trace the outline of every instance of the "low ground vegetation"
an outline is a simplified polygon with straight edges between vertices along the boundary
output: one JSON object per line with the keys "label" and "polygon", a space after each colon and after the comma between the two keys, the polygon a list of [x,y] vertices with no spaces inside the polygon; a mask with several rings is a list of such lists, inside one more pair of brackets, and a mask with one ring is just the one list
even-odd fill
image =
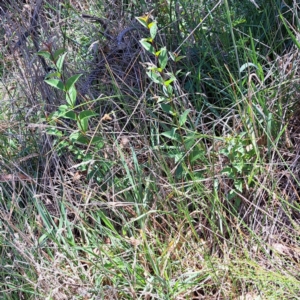
{"label": "low ground vegetation", "polygon": [[299,8],[295,1],[188,1],[184,0],[130,1],[18,1],[0,1],[1,12],[0,185],[0,291],[2,299],[299,299],[300,222],[299,181],[300,118],[299,113]]}

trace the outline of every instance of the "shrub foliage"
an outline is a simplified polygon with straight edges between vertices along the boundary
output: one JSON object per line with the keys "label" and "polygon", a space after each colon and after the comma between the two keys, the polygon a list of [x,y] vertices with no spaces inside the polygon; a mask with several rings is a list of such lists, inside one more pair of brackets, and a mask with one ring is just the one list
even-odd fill
{"label": "shrub foliage", "polygon": [[296,1],[195,1],[180,0],[120,1],[16,0],[0,2],[1,23],[0,188],[0,289],[4,299],[296,299],[299,294],[299,270],[300,248],[298,235],[300,222],[299,191],[299,132],[298,75],[299,43],[298,20],[299,8]]}

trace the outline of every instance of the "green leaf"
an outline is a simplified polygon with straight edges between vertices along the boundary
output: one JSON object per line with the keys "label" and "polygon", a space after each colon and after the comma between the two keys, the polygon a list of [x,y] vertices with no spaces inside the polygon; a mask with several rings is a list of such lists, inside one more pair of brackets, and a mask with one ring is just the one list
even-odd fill
{"label": "green leaf", "polygon": [[175,175],[176,179],[182,179],[182,178],[186,173],[183,167],[182,163],[180,163],[177,168],[175,172]]}
{"label": "green leaf", "polygon": [[45,79],[49,79],[55,77],[61,78],[61,73],[57,72],[52,72],[54,73],[50,73],[46,75]]}
{"label": "green leaf", "polygon": [[181,140],[180,135],[176,134],[176,130],[178,129],[175,128],[173,128],[169,131],[167,131],[160,134],[172,140],[174,140],[180,142],[181,142]]}
{"label": "green leaf", "polygon": [[184,143],[186,148],[188,148],[188,149],[193,147],[197,140],[196,134],[193,132],[189,134],[185,137]]}
{"label": "green leaf", "polygon": [[75,86],[72,86],[67,90],[66,95],[66,100],[68,104],[71,108],[75,108],[74,107],[76,103],[77,92]]}
{"label": "green leaf", "polygon": [[223,168],[224,169],[220,172],[223,174],[230,175],[234,173],[234,172],[231,167],[227,167]]}
{"label": "green leaf", "polygon": [[174,80],[175,82],[176,78],[172,73],[168,73],[168,74],[170,77],[168,80],[164,81],[164,84],[167,88]]}
{"label": "green leaf", "polygon": [[79,113],[78,118],[79,119],[77,123],[79,129],[85,132],[88,130],[88,122],[89,118],[90,118],[97,115],[96,113],[90,110],[86,110]]}
{"label": "green leaf", "polygon": [[241,66],[239,72],[240,70],[240,73],[244,71],[246,69],[250,69],[248,68],[253,67],[257,69],[259,68],[254,64],[249,62],[250,63],[246,63]]}
{"label": "green leaf", "polygon": [[189,158],[190,163],[193,163],[202,158],[205,157],[205,153],[204,150],[200,150],[196,149],[194,150],[190,153]]}
{"label": "green leaf", "polygon": [[51,113],[50,113],[47,119],[48,121],[52,121],[52,120],[57,118],[59,114],[57,113],[59,112],[55,111]]}
{"label": "green leaf", "polygon": [[169,156],[173,158],[174,158],[175,163],[177,163],[182,160],[185,154],[185,152],[181,151],[177,151],[171,155]]}
{"label": "green leaf", "polygon": [[148,76],[154,83],[163,84],[163,80],[160,74],[154,71],[151,71],[151,70],[145,73],[148,75]]}
{"label": "green leaf", "polygon": [[169,52],[169,55],[171,59],[175,62],[176,61],[176,57],[175,53],[171,52]]}
{"label": "green leaf", "polygon": [[155,52],[155,56],[158,57],[161,52],[161,48],[160,50]]}
{"label": "green leaf", "polygon": [[119,238],[119,234],[117,230],[115,229],[113,224],[109,219],[105,214],[105,213],[100,210],[97,211],[98,216],[102,219],[100,220],[103,221],[104,225],[108,228]]}
{"label": "green leaf", "polygon": [[177,114],[175,113],[174,113],[170,104],[161,103],[160,105],[163,111],[166,113],[173,115],[173,116]]}
{"label": "green leaf", "polygon": [[243,145],[239,145],[241,146],[236,147],[235,151],[243,155],[244,155],[246,151],[244,146]]}
{"label": "green leaf", "polygon": [[141,39],[140,42],[143,47],[149,52],[155,55],[155,49],[151,43],[150,43],[148,39]]}
{"label": "green leaf", "polygon": [[[228,194],[227,197],[229,198],[226,198],[230,201],[236,199],[236,197],[237,195],[235,190],[233,189],[231,189]],[[234,205],[235,209],[236,209],[236,208]]]}
{"label": "green leaf", "polygon": [[71,76],[67,81],[65,86],[65,90],[68,91],[78,80],[82,75],[83,74],[78,74]]}
{"label": "green leaf", "polygon": [[83,118],[85,119],[82,119],[78,121],[77,122],[78,129],[84,132],[86,132],[88,129],[88,118]]}
{"label": "green leaf", "polygon": [[50,59],[51,58],[51,54],[47,51],[40,51],[36,53],[38,54],[37,55],[41,56],[47,59]]}
{"label": "green leaf", "polygon": [[68,119],[77,120],[77,116],[75,112],[73,111],[69,111],[65,113],[64,117]]}
{"label": "green leaf", "polygon": [[62,72],[63,64],[65,57],[67,53],[62,54],[64,55],[59,56],[59,57],[56,63],[56,66],[59,72]]}
{"label": "green leaf", "polygon": [[141,24],[146,28],[148,27],[148,22],[149,16],[143,16],[141,17],[136,17],[136,18],[139,22]]}
{"label": "green leaf", "polygon": [[167,101],[168,100],[164,97],[159,97],[161,96],[155,98],[157,103],[159,103]]}
{"label": "green leaf", "polygon": [[59,106],[57,112],[58,110],[58,117],[62,116],[66,115],[65,114],[69,109],[70,108],[66,105],[61,105]]}
{"label": "green leaf", "polygon": [[155,64],[151,63],[147,63],[144,65],[147,65],[147,70],[151,71],[155,71],[159,72],[161,68],[157,67]]}
{"label": "green leaf", "polygon": [[244,163],[242,162],[236,162],[238,163],[234,163],[232,164],[235,169],[236,169],[239,174],[242,174],[244,167]]}
{"label": "green leaf", "polygon": [[287,31],[293,42],[297,47],[299,50],[300,48],[300,43],[296,37],[293,33],[291,29],[290,31],[290,25],[286,23],[285,18],[281,13],[279,15]]}
{"label": "green leaf", "polygon": [[164,84],[163,89],[164,94],[168,97],[171,97],[173,93],[173,89],[171,85],[165,86]]}
{"label": "green leaf", "polygon": [[179,121],[179,123],[180,127],[184,125],[186,123],[187,117],[189,113],[189,112],[192,110],[188,109],[180,116]]}
{"label": "green leaf", "polygon": [[148,23],[148,28],[150,29],[150,33],[152,40],[153,38],[153,41],[156,36],[158,28],[157,26],[157,22],[155,20],[153,23],[152,21],[149,25]]}
{"label": "green leaf", "polygon": [[176,76],[180,74],[181,72],[182,74],[182,70],[180,69],[178,70],[177,70],[175,74]]}
{"label": "green leaf", "polygon": [[178,56],[175,58],[175,62],[178,62],[187,56]]}
{"label": "green leaf", "polygon": [[87,136],[80,134],[77,139],[77,142],[83,144],[88,145],[90,142],[89,138]]}
{"label": "green leaf", "polygon": [[159,65],[163,71],[164,68],[165,69],[166,66],[168,61],[167,52],[166,47],[164,47],[160,50],[159,56],[158,57]]}
{"label": "green leaf", "polygon": [[169,55],[171,59],[175,62],[177,62],[181,60],[187,56],[177,56],[179,55],[174,52],[169,52]]}
{"label": "green leaf", "polygon": [[72,142],[76,142],[80,134],[80,132],[76,131],[77,132],[72,132],[70,136],[69,137],[70,141]]}
{"label": "green leaf", "polygon": [[97,116],[97,113],[93,112],[95,111],[88,110],[86,110],[79,113],[79,120],[84,120],[82,119],[88,118],[88,119],[92,117]]}
{"label": "green leaf", "polygon": [[103,148],[104,145],[103,138],[98,136],[94,136],[91,141],[92,146],[93,145],[97,145],[98,150],[99,149]]}
{"label": "green leaf", "polygon": [[59,130],[53,127],[54,128],[47,128],[47,130],[46,130],[49,135],[53,135],[58,137],[62,137],[62,132]]}
{"label": "green leaf", "polygon": [[52,236],[50,234],[51,231],[53,230],[53,227],[50,231],[50,232],[48,232],[40,236],[39,240],[38,238],[38,243],[39,247],[42,246],[40,247],[44,247],[44,245],[47,241],[48,240],[48,236]]}
{"label": "green leaf", "polygon": [[241,193],[243,192],[243,184],[242,180],[236,180],[234,183],[235,188]]}
{"label": "green leaf", "polygon": [[70,136],[69,138],[73,143],[76,142],[87,145],[88,143],[89,145],[89,139],[84,135],[83,135],[79,132],[73,132]]}
{"label": "green leaf", "polygon": [[54,60],[56,61],[59,56],[65,52],[65,49],[63,48],[56,50],[53,55]]}
{"label": "green leaf", "polygon": [[45,82],[51,86],[63,91],[64,91],[64,86],[61,80],[55,79],[46,79]]}

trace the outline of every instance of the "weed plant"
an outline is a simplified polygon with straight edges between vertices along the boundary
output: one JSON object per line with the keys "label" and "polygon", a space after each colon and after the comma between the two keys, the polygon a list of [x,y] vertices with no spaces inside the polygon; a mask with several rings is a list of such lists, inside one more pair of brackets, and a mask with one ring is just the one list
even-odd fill
{"label": "weed plant", "polygon": [[27,3],[17,0],[0,3],[1,14],[0,167],[0,299],[290,299],[299,299],[300,219],[299,190],[299,86],[298,77],[299,47],[298,6],[295,1],[188,1],[184,0],[148,1],[39,1]]}

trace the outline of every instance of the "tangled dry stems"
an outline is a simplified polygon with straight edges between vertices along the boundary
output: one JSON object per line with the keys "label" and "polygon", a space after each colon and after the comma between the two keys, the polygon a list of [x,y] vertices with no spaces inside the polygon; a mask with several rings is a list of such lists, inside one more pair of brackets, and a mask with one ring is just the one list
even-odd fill
{"label": "tangled dry stems", "polygon": [[[237,215],[232,214],[226,196],[233,187],[233,180],[221,174],[221,170],[230,163],[218,150],[227,145],[224,140],[218,143],[213,142],[214,128],[220,128],[219,134],[226,136],[236,134],[243,125],[237,106],[229,109],[219,120],[213,113],[203,113],[194,127],[206,137],[204,144],[210,166],[194,165],[190,172],[206,167],[205,180],[199,182],[197,188],[182,189],[182,185],[193,186],[197,181],[190,179],[183,183],[173,178],[176,164],[164,151],[156,151],[151,147],[149,123],[155,123],[148,111],[152,110],[159,115],[159,110],[148,105],[152,97],[160,93],[154,86],[148,103],[142,97],[149,84],[145,78],[142,63],[154,60],[139,46],[138,41],[144,34],[143,30],[131,30],[133,23],[118,22],[119,27],[109,28],[110,40],[102,37],[88,59],[79,61],[79,66],[66,61],[66,74],[81,73],[85,74],[77,86],[81,96],[79,103],[85,106],[88,99],[101,116],[113,110],[119,111],[111,120],[91,125],[91,132],[101,128],[105,146],[100,152],[99,156],[115,162],[102,183],[73,168],[79,163],[69,154],[59,156],[53,147],[53,139],[42,130],[32,133],[30,128],[22,128],[21,132],[27,135],[26,139],[38,141],[35,151],[39,154],[22,164],[4,164],[5,173],[11,174],[16,170],[21,174],[36,178],[32,184],[20,180],[16,185],[14,181],[6,183],[11,194],[18,198],[34,197],[51,217],[54,223],[62,217],[60,202],[66,206],[65,224],[55,236],[65,236],[68,228],[67,223],[95,226],[95,214],[100,205],[107,216],[119,231],[130,219],[139,217],[134,204],[134,186],[125,183],[118,186],[112,182],[114,178],[123,178],[129,172],[132,177],[148,177],[148,181],[136,182],[144,190],[149,183],[148,191],[152,196],[150,210],[180,213],[180,204],[188,206],[189,216],[179,221],[170,214],[150,214],[144,230],[147,240],[156,242],[153,248],[165,260],[181,260],[183,253],[192,259],[183,263],[182,269],[198,272],[207,268],[204,254],[209,253],[224,261],[229,260],[235,265],[234,257],[226,253],[226,249],[235,248],[239,258],[246,261],[248,255],[266,269],[276,272],[286,260],[285,269],[286,275],[296,279],[295,266],[299,261],[299,250],[297,236],[299,228],[299,172],[298,168],[299,148],[299,120],[296,107],[288,122],[288,141],[290,145],[275,140],[271,152],[264,141],[261,147],[261,162],[256,165],[261,169],[254,178],[255,186],[244,190],[238,195],[242,202]],[[34,251],[36,238],[41,235],[45,226],[43,219],[32,210],[32,215],[41,232],[33,232],[30,224],[23,233],[14,225],[13,209],[6,206],[1,212],[1,219],[6,221],[5,231],[15,230],[15,236],[6,237],[11,241],[10,255],[21,257],[33,274],[37,293],[51,294],[54,299],[69,299],[74,294],[89,298],[97,276],[102,276],[103,296],[119,299],[120,293],[115,282],[110,281],[110,274],[99,274],[97,267],[98,257],[103,250],[109,252],[112,243],[128,243],[135,248],[143,240],[138,238],[130,240],[119,236],[120,242],[105,240],[109,235],[103,230],[100,235],[101,243],[95,245],[92,253],[69,250],[66,242],[61,249],[54,243],[48,243],[47,248],[51,249],[52,257],[43,249]],[[53,111],[61,102],[61,95],[44,83],[44,71],[39,60],[35,55],[35,45],[28,39],[7,57],[18,76],[18,88],[23,92],[27,102],[25,119],[30,119],[39,111]],[[258,88],[251,97],[256,97],[264,88],[277,89],[268,103],[270,112],[277,112],[277,101],[284,103],[286,117],[296,96],[298,70],[290,66],[292,61],[298,60],[298,50],[294,48],[272,63],[270,69],[270,77],[266,76],[266,82],[256,84]],[[177,97],[173,100],[178,107],[190,108],[192,118],[197,119],[197,110],[179,80],[175,85]],[[39,29],[45,38],[55,36],[58,42],[52,47],[59,47],[62,40],[58,24],[52,28],[45,12],[40,14]],[[228,291],[232,289],[228,272],[225,267],[218,270],[224,279],[218,285],[215,280],[207,279],[204,284],[213,296],[217,295],[219,290]],[[206,292],[202,286],[195,285],[177,297],[202,297]],[[7,44],[13,50],[9,33],[17,24],[10,12],[6,12]],[[18,40],[22,39],[22,27],[28,29],[30,17],[23,14],[23,19],[18,21]],[[154,273],[148,261],[141,257],[141,264],[149,274]],[[218,214],[213,213],[211,199],[218,199]],[[84,22],[84,32],[93,32],[94,28],[89,22]],[[136,291],[128,283],[126,293],[136,298]],[[81,227],[76,235],[79,244],[84,244]],[[165,254],[160,248],[160,244],[169,244]],[[171,122],[171,117],[161,116],[165,123]],[[19,17],[22,6],[14,6]],[[287,95],[285,83],[292,81]],[[31,278],[26,278],[24,284],[32,285]],[[160,265],[162,276],[165,269],[163,260]],[[27,199],[22,199],[26,208],[17,208],[25,210],[28,205]],[[217,179],[219,186],[218,190],[213,190]],[[73,50],[74,44],[69,40],[69,47]],[[132,153],[132,148],[137,158],[138,166]],[[17,262],[14,268],[23,269]],[[120,256],[126,261],[125,251]],[[148,161],[147,166],[143,167],[144,160]],[[241,281],[240,288],[246,290]],[[104,94],[104,101],[98,102]],[[230,124],[237,124],[233,130]],[[270,258],[274,258],[275,262],[270,263]],[[116,93],[120,95],[120,99],[115,97]],[[151,297],[151,292],[144,296]],[[25,124],[19,121],[20,127]],[[120,272],[113,269],[109,272]],[[256,243],[259,239],[260,248]],[[198,196],[200,189],[202,197]],[[2,130],[8,129],[3,125]]]}

